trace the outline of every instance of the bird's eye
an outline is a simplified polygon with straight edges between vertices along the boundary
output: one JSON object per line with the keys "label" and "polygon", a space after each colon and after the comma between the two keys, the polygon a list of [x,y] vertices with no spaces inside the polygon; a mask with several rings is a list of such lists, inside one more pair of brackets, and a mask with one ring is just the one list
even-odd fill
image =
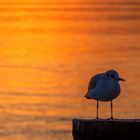
{"label": "bird's eye", "polygon": [[111,74],[111,78],[114,78],[114,75]]}

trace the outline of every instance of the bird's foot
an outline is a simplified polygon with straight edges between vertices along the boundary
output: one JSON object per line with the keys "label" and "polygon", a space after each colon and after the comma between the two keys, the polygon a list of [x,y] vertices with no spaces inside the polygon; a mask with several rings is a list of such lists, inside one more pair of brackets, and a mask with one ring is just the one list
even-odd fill
{"label": "bird's foot", "polygon": [[115,118],[111,117],[109,118],[106,119],[108,120],[113,120]]}
{"label": "bird's foot", "polygon": [[99,119],[99,117],[96,117],[96,119]]}

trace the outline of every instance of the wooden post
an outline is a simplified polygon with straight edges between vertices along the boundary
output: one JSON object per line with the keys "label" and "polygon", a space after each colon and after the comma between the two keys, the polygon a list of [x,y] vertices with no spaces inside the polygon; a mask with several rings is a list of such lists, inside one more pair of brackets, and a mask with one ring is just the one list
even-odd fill
{"label": "wooden post", "polygon": [[122,139],[126,139],[130,138],[135,139],[140,139],[140,119],[112,119],[114,120],[108,119],[98,119],[90,120],[74,119],[73,122],[73,129],[72,127],[73,140],[95,140],[103,138],[104,139],[111,139],[113,140],[113,138]]}

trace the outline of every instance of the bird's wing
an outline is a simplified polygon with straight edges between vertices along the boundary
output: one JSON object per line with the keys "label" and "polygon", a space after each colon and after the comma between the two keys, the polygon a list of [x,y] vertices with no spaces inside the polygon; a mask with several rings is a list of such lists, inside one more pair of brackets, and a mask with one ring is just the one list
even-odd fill
{"label": "bird's wing", "polygon": [[92,77],[89,83],[88,87],[88,91],[95,88],[96,87],[96,83],[97,77],[100,75],[96,75]]}

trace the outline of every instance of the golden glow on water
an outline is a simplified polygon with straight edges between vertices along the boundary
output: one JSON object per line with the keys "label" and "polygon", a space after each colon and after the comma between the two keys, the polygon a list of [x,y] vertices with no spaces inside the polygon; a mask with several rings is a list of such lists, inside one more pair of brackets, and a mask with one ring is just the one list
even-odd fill
{"label": "golden glow on water", "polygon": [[[54,139],[59,140],[71,140],[71,119],[75,117],[84,118],[94,117],[96,112],[95,107],[95,102],[86,100],[84,97],[90,77],[98,72],[102,72],[108,69],[117,69],[126,80],[126,83],[121,83],[122,87],[122,92],[120,97],[114,101],[115,117],[122,118],[140,118],[139,103],[139,91],[140,75],[139,70],[140,66],[139,47],[140,22],[139,15],[140,4],[135,0],[128,0],[128,2],[121,0],[117,1],[117,4],[113,4],[114,0],[102,0],[99,4],[99,1],[85,0],[67,0],[63,1],[55,0],[48,2],[44,0],[37,1],[33,0],[28,1],[8,0],[0,0],[0,53],[1,51],[0,60],[0,117],[1,123],[5,122],[5,126],[1,131],[0,140],[26,140],[30,139],[37,140],[50,140]],[[109,104],[101,103],[100,112],[100,116],[105,118],[109,116]]]}

